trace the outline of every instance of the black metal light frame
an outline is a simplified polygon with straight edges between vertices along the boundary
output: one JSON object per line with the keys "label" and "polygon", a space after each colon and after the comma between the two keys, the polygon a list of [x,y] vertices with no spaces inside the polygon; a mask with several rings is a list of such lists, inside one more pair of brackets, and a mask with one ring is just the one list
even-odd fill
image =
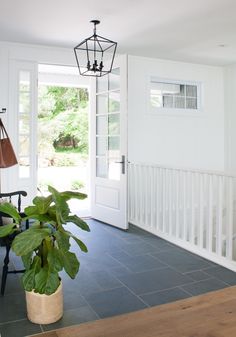
{"label": "black metal light frame", "polygon": [[[87,76],[100,77],[105,75],[111,72],[113,64],[117,46],[117,42],[108,39],[96,34],[96,26],[101,22],[98,20],[89,21],[94,24],[94,34],[84,40],[75,47],[74,46],[74,51],[79,71],[82,76]],[[82,66],[78,53],[83,51],[86,57],[87,61],[86,66]],[[113,51],[109,62],[109,66],[107,66],[108,61],[106,59],[104,65],[104,53],[112,49],[113,47]]]}

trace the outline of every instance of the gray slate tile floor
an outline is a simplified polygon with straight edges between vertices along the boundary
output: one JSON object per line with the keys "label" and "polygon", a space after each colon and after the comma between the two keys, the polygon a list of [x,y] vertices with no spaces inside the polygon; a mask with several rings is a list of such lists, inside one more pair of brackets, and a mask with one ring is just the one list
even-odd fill
{"label": "gray slate tile floor", "polygon": [[[64,316],[60,321],[54,324],[42,326],[30,323],[26,317],[24,294],[20,284],[20,279],[18,275],[9,275],[5,297],[0,297],[0,329],[1,337],[20,337],[71,325],[138,310],[152,306],[170,302],[226,287],[236,284],[236,274],[226,269],[184,250],[138,228],[131,225],[128,233],[94,220],[88,220],[91,229],[91,233],[85,233],[74,227],[70,228],[87,244],[89,252],[86,254],[78,251],[78,247],[74,243],[72,249],[78,254],[81,264],[79,273],[74,281],[62,272],[64,295]],[[20,268],[20,260],[13,255],[10,262]],[[0,261],[3,261],[4,247],[0,247]]]}

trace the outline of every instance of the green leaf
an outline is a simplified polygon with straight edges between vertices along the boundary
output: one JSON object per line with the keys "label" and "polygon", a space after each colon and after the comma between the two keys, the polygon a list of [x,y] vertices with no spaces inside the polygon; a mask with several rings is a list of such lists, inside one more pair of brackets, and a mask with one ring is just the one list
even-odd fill
{"label": "green leaf", "polygon": [[55,232],[54,235],[56,239],[59,249],[63,251],[68,251],[70,248],[70,241],[69,243],[70,238],[66,233],[64,230],[59,230]]}
{"label": "green leaf", "polygon": [[15,238],[12,245],[12,249],[15,253],[16,255],[21,256],[26,255],[32,251],[39,247],[39,246],[43,240],[45,238],[51,234],[51,230],[43,228],[44,229],[33,228],[31,228],[21,233],[17,236]]}
{"label": "green leaf", "polygon": [[46,214],[32,214],[24,218],[24,220],[28,219],[32,219],[37,220],[40,222],[54,223],[54,222],[50,216]]}
{"label": "green leaf", "polygon": [[35,277],[35,287],[34,291],[39,293],[49,295],[55,292],[60,284],[60,282],[59,277],[57,272],[53,272],[47,267],[43,267]]}
{"label": "green leaf", "polygon": [[87,246],[80,240],[76,237],[72,235],[71,237],[75,240],[79,247],[80,247],[81,251],[86,252],[88,252]]}
{"label": "green leaf", "polygon": [[63,219],[67,218],[70,212],[69,206],[68,205],[66,201],[61,195],[61,193],[51,186],[47,186],[49,191],[52,195],[53,201],[55,202],[56,216],[57,221],[58,225],[65,223],[65,220]]}
{"label": "green leaf", "polygon": [[16,227],[16,223],[12,223],[2,226],[0,226],[0,237],[4,237],[9,235],[15,232],[15,231],[19,231],[18,230]]}
{"label": "green leaf", "polygon": [[47,260],[49,265],[50,270],[52,270],[54,272],[58,272],[62,270],[63,269],[63,265],[62,263],[60,254],[58,249],[54,247],[48,252]]}
{"label": "green leaf", "polygon": [[81,251],[86,252],[88,252],[87,246],[79,239],[70,232],[68,231],[65,232],[69,235],[69,236],[73,238],[78,245],[80,247]]}
{"label": "green leaf", "polygon": [[56,206],[54,205],[50,207],[48,211],[48,214],[51,219],[56,222],[57,221],[56,214]]}
{"label": "green leaf", "polygon": [[[52,222],[54,219],[49,215],[51,214],[43,213],[42,214],[43,210],[42,209],[38,209],[38,207],[36,206],[29,206],[24,209],[24,213],[28,216],[23,219],[32,219],[39,220],[41,222]],[[49,208],[46,210],[49,211]],[[56,218],[55,219],[56,221]]]}
{"label": "green leaf", "polygon": [[26,291],[32,291],[34,289],[35,279],[35,271],[30,269],[31,270],[28,270],[23,274],[22,279],[23,286]]}
{"label": "green leaf", "polygon": [[61,192],[61,195],[66,201],[72,199],[77,199],[82,200],[87,198],[87,195],[83,193],[79,192],[67,191],[63,191],[65,192]]}
{"label": "green leaf", "polygon": [[52,202],[52,197],[50,194],[48,197],[38,196],[33,199],[33,204],[37,207],[38,213],[43,214],[47,213],[48,209],[49,209],[50,205]]}
{"label": "green leaf", "polygon": [[32,260],[32,256],[33,252],[32,251],[27,254],[22,256],[21,258],[23,263],[26,270],[30,269],[31,264]]}
{"label": "green leaf", "polygon": [[33,262],[29,270],[27,270],[24,274],[22,278],[23,285],[25,290],[28,291],[32,291],[35,287],[35,275],[40,271],[41,267],[41,259],[39,256],[35,256],[33,260]]}
{"label": "green leaf", "polygon": [[74,279],[77,274],[78,273],[80,264],[75,254],[70,252],[64,252],[60,251],[61,259],[63,263],[63,266],[67,274],[73,279]]}
{"label": "green leaf", "polygon": [[22,219],[16,208],[10,203],[7,202],[5,203],[0,204],[0,212],[1,212],[5,213],[9,215],[14,219],[16,223],[20,223],[21,219]]}
{"label": "green leaf", "polygon": [[76,215],[71,215],[73,216],[69,216],[66,218],[66,222],[71,222],[73,223],[83,230],[88,231],[89,233],[90,229],[86,222],[84,221]]}
{"label": "green leaf", "polygon": [[35,206],[29,206],[24,209],[24,213],[28,216],[32,216],[33,214],[37,214],[37,207]]}

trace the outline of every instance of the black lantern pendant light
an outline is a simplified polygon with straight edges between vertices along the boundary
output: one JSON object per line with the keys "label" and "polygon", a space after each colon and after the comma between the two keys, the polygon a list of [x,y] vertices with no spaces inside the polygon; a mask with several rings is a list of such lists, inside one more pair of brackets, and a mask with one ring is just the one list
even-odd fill
{"label": "black lantern pendant light", "polygon": [[96,30],[96,26],[101,22],[98,20],[89,21],[94,24],[94,34],[77,45],[74,49],[76,59],[80,74],[84,76],[91,76],[100,77],[105,75],[111,72],[117,46],[117,43],[101,36],[97,35]]}

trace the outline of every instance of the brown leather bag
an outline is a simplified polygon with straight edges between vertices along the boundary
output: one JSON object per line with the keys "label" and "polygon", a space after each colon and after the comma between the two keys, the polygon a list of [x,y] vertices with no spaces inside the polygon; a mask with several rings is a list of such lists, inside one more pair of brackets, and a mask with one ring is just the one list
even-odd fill
{"label": "brown leather bag", "polygon": [[6,168],[17,164],[18,163],[13,148],[6,130],[1,119],[0,120],[0,168]]}

